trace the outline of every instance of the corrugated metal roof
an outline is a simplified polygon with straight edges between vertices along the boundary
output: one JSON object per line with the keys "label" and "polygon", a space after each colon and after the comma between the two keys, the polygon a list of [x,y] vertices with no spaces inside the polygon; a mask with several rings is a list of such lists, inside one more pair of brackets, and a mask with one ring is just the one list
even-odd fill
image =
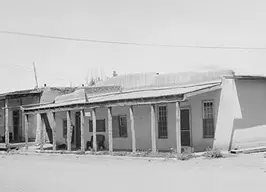
{"label": "corrugated metal roof", "polygon": [[124,75],[119,75],[115,77],[102,81],[98,82],[97,85],[117,85],[122,86],[123,90],[137,90],[135,89],[154,87],[160,88],[168,86],[181,86],[191,84],[195,84],[213,81],[217,80],[221,80],[223,76],[233,76],[234,72],[231,70],[227,70],[223,69],[225,70],[199,71],[182,72],[161,74],[153,73],[140,73]]}
{"label": "corrugated metal roof", "polygon": [[167,96],[184,94],[186,93],[193,92],[197,90],[205,89],[208,88],[222,84],[220,82],[216,82],[216,83],[207,84],[190,86],[186,87],[178,87],[162,89],[154,89],[138,91],[131,91],[113,94],[113,95],[98,97],[96,97],[88,98],[88,102],[91,103],[96,103],[109,101],[124,100],[128,100],[146,98],[150,98]]}
{"label": "corrugated metal roof", "polygon": [[120,86],[124,89],[129,89],[142,87],[150,85],[153,82],[154,78],[157,74],[155,73],[149,72],[151,73],[135,73],[123,75],[119,75],[114,77],[112,77],[106,80],[97,82],[96,85],[97,86],[107,86],[113,85]]}
{"label": "corrugated metal roof", "polygon": [[91,103],[89,104],[97,103],[101,103],[111,101],[132,100],[136,99],[153,98],[157,98],[165,96],[180,95],[197,91],[207,89],[218,86],[220,86],[221,82],[212,82],[212,83],[196,85],[184,87],[177,87],[156,89],[152,89],[136,91],[127,91],[119,93],[114,93],[100,96],[88,97],[88,101],[86,103],[83,98],[81,98],[74,100],[69,100],[65,102],[62,102],[35,107],[25,109],[26,111],[29,110],[33,110],[53,108],[65,106],[69,106],[77,104],[82,104]]}

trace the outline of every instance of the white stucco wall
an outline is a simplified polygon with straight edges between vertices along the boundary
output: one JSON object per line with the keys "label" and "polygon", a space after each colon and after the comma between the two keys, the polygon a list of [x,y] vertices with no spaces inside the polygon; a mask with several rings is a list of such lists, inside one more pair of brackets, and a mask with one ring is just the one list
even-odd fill
{"label": "white stucco wall", "polygon": [[210,92],[206,93],[192,97],[188,100],[188,104],[191,108],[192,129],[192,143],[195,152],[202,151],[203,151],[209,147],[213,148],[213,145],[214,139],[210,138],[204,138],[203,135],[203,127],[202,114],[203,112],[202,107],[202,103],[203,101],[212,100],[214,103],[214,118],[215,116],[214,122],[216,125],[218,113],[219,99],[221,91],[219,90],[218,90]]}
{"label": "white stucco wall", "polygon": [[233,140],[232,144],[232,148],[246,148],[262,146],[266,146],[266,80],[236,80],[236,86],[242,115],[242,119],[235,119],[233,124],[234,128]]}

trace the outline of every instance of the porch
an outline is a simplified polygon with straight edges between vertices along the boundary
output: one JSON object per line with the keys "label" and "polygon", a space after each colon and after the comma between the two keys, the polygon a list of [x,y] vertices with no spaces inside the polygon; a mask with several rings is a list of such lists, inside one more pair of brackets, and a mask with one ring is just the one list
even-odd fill
{"label": "porch", "polygon": [[[127,93],[126,98],[115,95],[99,96],[89,98],[89,101],[83,102],[77,101],[77,102],[53,104],[34,108],[24,108],[25,128],[25,144],[27,149],[28,143],[28,115],[39,115],[41,118],[40,135],[41,139],[40,149],[44,152],[45,135],[47,134],[50,142],[52,143],[54,151],[58,149],[58,141],[62,139],[66,139],[65,146],[66,151],[78,150],[85,152],[88,148],[88,142],[95,152],[102,149],[107,150],[112,153],[114,151],[130,151],[135,153],[139,150],[151,150],[152,154],[158,151],[169,151],[173,150],[180,154],[184,148],[193,151],[192,137],[191,108],[187,101],[190,97],[220,89],[219,83],[197,86],[181,89],[157,91],[147,97],[143,96],[138,96],[140,93]],[[99,145],[99,135],[103,141],[103,145]],[[164,130],[165,126],[170,128]],[[170,113],[169,117],[165,115]]]}

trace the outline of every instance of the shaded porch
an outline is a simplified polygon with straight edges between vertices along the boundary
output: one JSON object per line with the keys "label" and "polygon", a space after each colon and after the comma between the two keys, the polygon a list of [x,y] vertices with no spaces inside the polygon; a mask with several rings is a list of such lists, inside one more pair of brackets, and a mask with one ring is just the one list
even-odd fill
{"label": "shaded porch", "polygon": [[[80,100],[64,103],[58,103],[34,108],[24,108],[26,148],[28,144],[27,136],[28,124],[28,115],[35,114],[39,114],[41,117],[41,127],[40,131],[41,139],[40,149],[44,152],[45,132],[47,133],[50,142],[54,151],[58,149],[56,135],[59,130],[57,126],[58,113],[62,113],[65,118],[65,128],[66,142],[65,147],[66,151],[79,150],[82,152],[88,150],[87,145],[87,141],[92,139],[91,145],[94,152],[98,151],[99,147],[97,139],[97,129],[97,111],[101,110],[108,115],[106,115],[107,126],[105,139],[108,143],[108,147],[104,147],[111,153],[116,150],[114,143],[115,136],[113,131],[114,127],[114,109],[118,107],[122,107],[127,111],[129,122],[128,122],[130,133],[130,148],[128,148],[131,152],[136,153],[138,149],[136,130],[140,126],[136,124],[137,113],[136,108],[144,105],[147,109],[146,114],[149,122],[147,128],[149,135],[146,139],[150,140],[151,145],[150,149],[152,153],[156,153],[159,150],[157,138],[158,132],[155,125],[159,123],[156,115],[158,106],[170,104],[175,107],[173,108],[174,122],[174,131],[172,135],[174,139],[173,149],[178,153],[181,153],[182,149],[182,135],[183,131],[181,123],[182,108],[180,105],[188,99],[186,98],[202,93],[220,89],[220,83],[215,83],[207,84],[181,88],[174,88],[159,90],[151,90],[139,92],[131,92],[120,94],[112,94],[101,96],[90,97],[87,101],[80,101]],[[91,122],[92,123],[87,123],[88,129],[92,130],[91,138],[87,138],[85,135],[85,121],[89,109]],[[47,120],[49,114],[51,120]],[[182,110],[186,113],[190,111]]]}

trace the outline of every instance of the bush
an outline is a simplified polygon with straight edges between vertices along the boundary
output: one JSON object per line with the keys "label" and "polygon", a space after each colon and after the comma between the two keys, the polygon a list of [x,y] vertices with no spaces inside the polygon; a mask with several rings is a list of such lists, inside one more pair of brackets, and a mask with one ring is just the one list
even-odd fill
{"label": "bush", "polygon": [[204,154],[203,155],[204,157],[211,158],[223,158],[224,156],[222,152],[218,149],[215,149],[207,148]]}
{"label": "bush", "polygon": [[126,152],[120,151],[122,152],[114,152],[113,155],[116,156],[125,156],[129,154]]}
{"label": "bush", "polygon": [[82,150],[78,151],[77,150],[76,155],[85,155],[85,151],[80,151]]}
{"label": "bush", "polygon": [[177,159],[183,161],[188,160],[194,157],[194,155],[190,152],[188,150],[184,150],[181,154],[177,154]]}

